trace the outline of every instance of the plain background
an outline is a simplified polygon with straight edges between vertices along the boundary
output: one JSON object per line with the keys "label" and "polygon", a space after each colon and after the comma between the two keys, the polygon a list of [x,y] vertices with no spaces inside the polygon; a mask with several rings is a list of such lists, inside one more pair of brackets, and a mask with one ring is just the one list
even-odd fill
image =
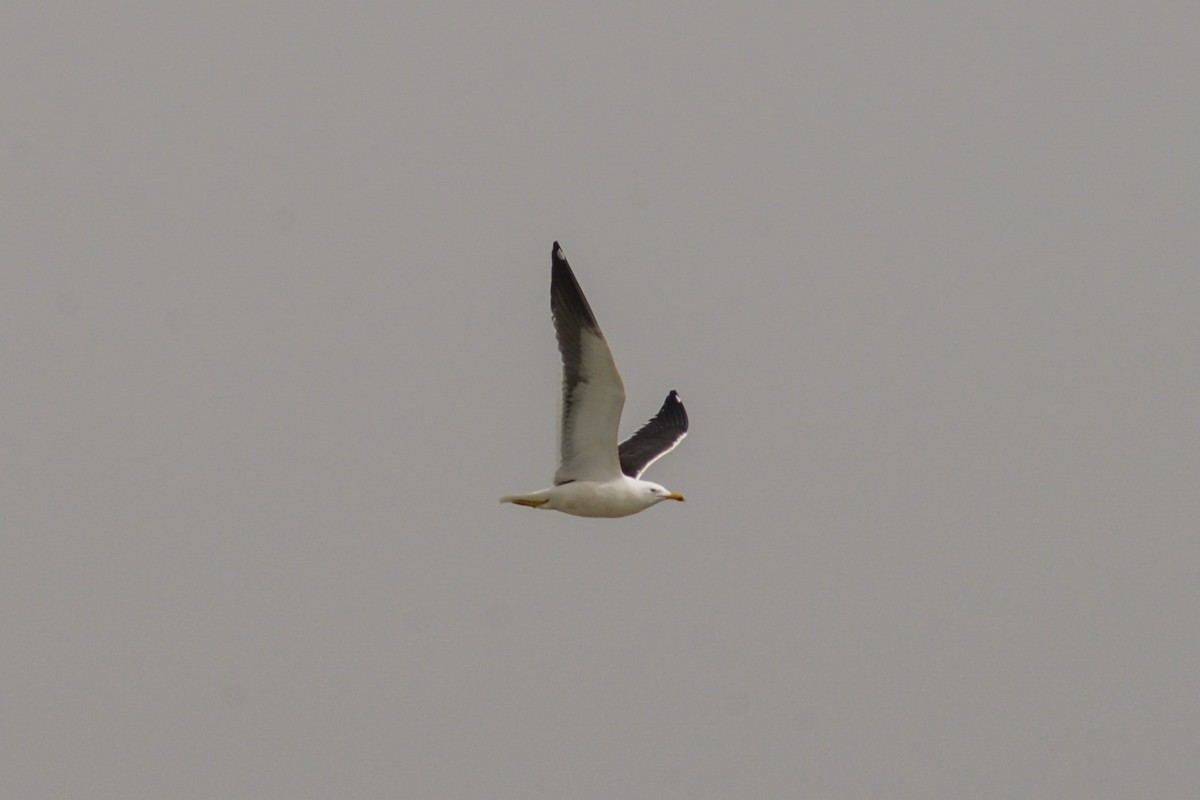
{"label": "plain background", "polygon": [[[0,563],[0,795],[16,798],[1063,798],[1192,797],[1200,790],[1199,362],[1200,16],[1185,3],[809,4],[514,4],[11,4],[0,27],[2,540]],[[692,414],[692,435],[647,475],[690,498],[623,520],[588,520],[497,505],[499,494],[545,487],[553,470],[558,365],[548,310],[549,252],[560,239],[612,345],[629,391],[624,430],[633,431],[676,388]]]}

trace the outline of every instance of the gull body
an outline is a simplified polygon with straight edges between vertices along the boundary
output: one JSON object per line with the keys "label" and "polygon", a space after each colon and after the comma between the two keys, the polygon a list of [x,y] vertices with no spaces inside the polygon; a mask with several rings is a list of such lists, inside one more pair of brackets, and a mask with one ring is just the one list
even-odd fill
{"label": "gull body", "polygon": [[641,480],[640,475],[655,461],[675,447],[686,435],[689,420],[677,392],[671,391],[657,414],[625,442],[617,443],[617,430],[625,398],[623,383],[607,343],[557,241],[552,250],[551,308],[563,369],[558,421],[559,462],[553,486],[537,492],[501,497],[501,502],[589,517],[625,517],[667,500],[683,501],[684,496],[653,482]]}
{"label": "gull body", "polygon": [[502,501],[548,510],[555,510],[581,517],[624,517],[641,511],[665,500],[684,500],[683,496],[657,484],[623,475],[616,479],[608,481],[575,481],[525,495],[507,496]]}

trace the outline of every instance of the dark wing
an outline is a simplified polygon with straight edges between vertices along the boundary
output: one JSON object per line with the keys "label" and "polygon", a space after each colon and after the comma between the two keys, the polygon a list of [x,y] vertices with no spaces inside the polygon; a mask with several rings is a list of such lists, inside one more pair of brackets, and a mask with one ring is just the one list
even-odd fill
{"label": "dark wing", "polygon": [[686,435],[688,428],[688,416],[677,391],[672,390],[657,414],[633,435],[619,446],[620,469],[628,476],[638,478],[653,463],[675,447]]}
{"label": "dark wing", "polygon": [[563,368],[562,391],[560,399],[558,437],[559,463],[555,476],[555,485],[577,480],[613,480],[621,475],[617,449],[618,426],[625,398],[623,384],[610,350],[591,309],[559,245],[555,241],[552,252],[551,307]]}

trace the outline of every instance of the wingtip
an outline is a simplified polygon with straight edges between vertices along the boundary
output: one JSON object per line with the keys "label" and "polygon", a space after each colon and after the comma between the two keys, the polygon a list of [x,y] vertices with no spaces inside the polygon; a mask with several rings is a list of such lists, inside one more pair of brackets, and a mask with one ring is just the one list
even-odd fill
{"label": "wingtip", "polygon": [[671,390],[664,404],[661,412],[675,417],[681,425],[683,431],[686,432],[688,427],[688,418],[686,410],[681,398],[676,390]]}
{"label": "wingtip", "polygon": [[554,241],[552,248],[552,261],[564,261],[566,260],[561,247],[558,241]]}

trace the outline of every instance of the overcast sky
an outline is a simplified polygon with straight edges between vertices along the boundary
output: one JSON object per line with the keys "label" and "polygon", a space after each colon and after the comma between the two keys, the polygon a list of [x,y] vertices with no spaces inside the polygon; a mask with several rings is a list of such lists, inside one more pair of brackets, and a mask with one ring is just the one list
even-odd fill
{"label": "overcast sky", "polygon": [[[814,6],[514,4],[20,4],[0,24],[0,542],[0,796],[16,798],[1109,798],[1194,796],[1200,786],[1200,401],[1200,13],[1181,3],[818,4]],[[623,431],[632,432],[677,388],[692,416],[690,437],[645,476],[689,497],[622,520],[589,520],[497,504],[497,496],[550,484],[559,365],[549,315],[549,253],[560,240],[614,350],[629,392]]]}

